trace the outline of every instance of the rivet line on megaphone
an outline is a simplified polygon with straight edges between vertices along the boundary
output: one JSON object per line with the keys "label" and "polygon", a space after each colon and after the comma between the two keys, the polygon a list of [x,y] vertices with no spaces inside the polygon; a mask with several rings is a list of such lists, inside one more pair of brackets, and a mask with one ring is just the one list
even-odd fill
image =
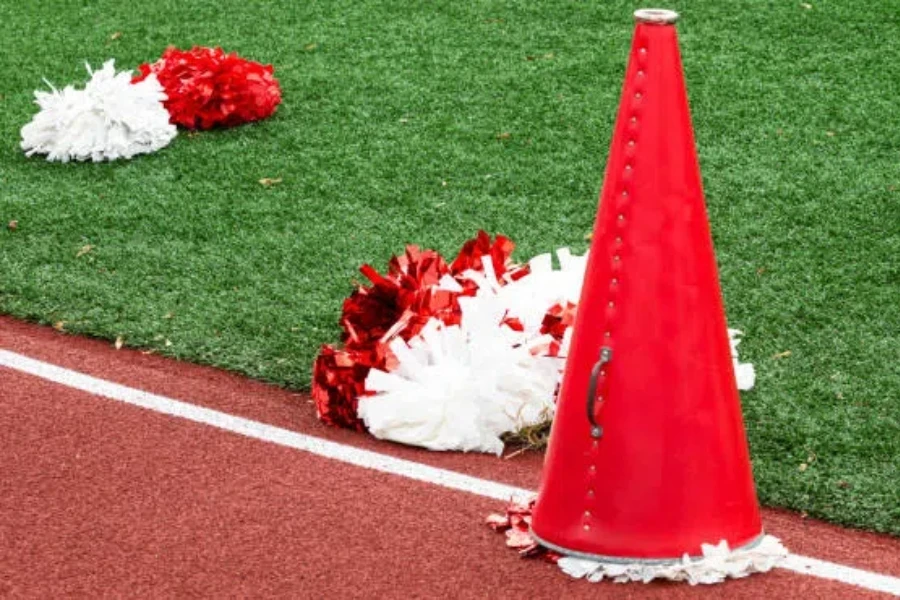
{"label": "rivet line on megaphone", "polygon": [[[638,114],[645,92],[643,85],[646,75],[645,64],[649,50],[643,45],[638,51],[638,68],[635,74],[635,87],[631,104],[632,114],[629,118],[630,134],[626,142],[625,162],[621,179],[622,188],[617,199],[617,212],[616,221],[620,232],[613,238],[612,271],[615,275],[610,279],[607,318],[607,326],[603,334],[606,341],[601,353],[607,357],[600,359],[601,364],[607,362],[611,356],[611,323],[615,315],[616,304],[614,298],[619,286],[618,274],[622,264],[622,257],[620,253],[624,246],[624,239],[622,232],[626,223],[626,204],[630,199],[630,193],[626,186],[631,183],[635,170],[634,160],[636,152],[639,119]],[[602,435],[602,428],[596,423],[593,408],[596,403],[602,403],[603,396],[598,392],[595,397],[589,398],[589,420],[592,426],[589,434],[596,439]],[[607,370],[601,367],[595,374],[605,381]],[[595,440],[594,448],[599,447]]]}
{"label": "rivet line on megaphone", "polygon": [[636,151],[639,119],[638,114],[645,92],[642,87],[646,76],[645,63],[648,52],[647,47],[641,47],[638,52],[638,68],[635,79],[636,83],[631,105],[632,113],[629,119],[629,135],[626,143],[625,162],[621,179],[622,188],[616,200],[616,224],[619,229],[612,242],[611,270],[614,275],[610,279],[606,326],[603,336],[605,341],[600,354],[600,358],[592,374],[592,379],[599,378],[603,384],[593,380],[589,390],[588,407],[588,418],[591,425],[590,434],[593,439],[590,450],[592,460],[588,468],[589,480],[586,502],[588,506],[582,516],[582,526],[585,531],[591,531],[591,512],[589,507],[595,496],[593,479],[596,473],[596,466],[592,463],[599,451],[599,440],[603,434],[603,428],[596,422],[595,405],[603,403],[604,395],[600,388],[606,383],[607,370],[604,366],[612,359],[612,322],[615,316],[616,303],[614,299],[619,287],[618,274],[622,266],[622,258],[620,253],[624,246],[624,238],[623,233],[626,222],[626,208],[631,196],[627,187],[632,181],[635,170],[634,162]]}

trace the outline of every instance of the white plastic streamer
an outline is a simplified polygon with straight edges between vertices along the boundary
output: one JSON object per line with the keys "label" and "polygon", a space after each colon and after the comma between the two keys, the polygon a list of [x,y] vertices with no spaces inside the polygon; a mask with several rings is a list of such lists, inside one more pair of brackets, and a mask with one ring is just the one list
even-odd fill
{"label": "white plastic streamer", "polygon": [[717,545],[705,544],[701,545],[702,556],[694,558],[684,555],[680,561],[662,564],[642,562],[629,563],[607,562],[571,557],[560,558],[558,562],[560,569],[572,577],[585,579],[591,582],[597,582],[608,579],[618,583],[635,582],[648,582],[659,579],[687,582],[692,585],[719,583],[729,578],[742,578],[754,573],[760,573],[769,571],[787,558],[788,552],[777,538],[767,535],[751,547],[732,550],[724,540]]}
{"label": "white plastic streamer", "polygon": [[128,159],[136,155],[155,151],[169,144],[177,133],[176,127],[169,122],[169,114],[163,105],[166,96],[154,74],[135,84],[131,84],[131,73],[127,71],[116,73],[113,60],[108,60],[99,71],[92,71],[89,65],[85,65],[91,78],[82,90],[69,85],[60,91],[50,85],[51,92],[36,90],[35,95],[40,111],[21,130],[22,139],[21,146],[28,156],[43,154],[50,161],[103,161],[123,158]]}

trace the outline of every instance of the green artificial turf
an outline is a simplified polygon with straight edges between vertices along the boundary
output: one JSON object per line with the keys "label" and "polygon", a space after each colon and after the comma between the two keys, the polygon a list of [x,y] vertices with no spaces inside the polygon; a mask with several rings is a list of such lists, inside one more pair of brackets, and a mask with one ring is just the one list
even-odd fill
{"label": "green artificial turf", "polygon": [[[409,241],[450,254],[481,227],[516,239],[519,259],[566,245],[581,253],[593,218],[631,34],[631,2],[350,1],[257,3],[231,0],[120,2],[1,2],[0,13],[0,311],[44,323],[63,322],[66,331],[115,339],[190,361],[213,364],[294,388],[307,388],[317,346],[338,339],[337,316],[362,262],[380,267]],[[742,395],[760,497],[765,504],[789,507],[838,522],[900,535],[900,310],[900,120],[900,20],[893,0],[744,2],[678,2],[681,46],[729,321],[746,332],[741,357],[757,365],[757,389]],[[85,81],[84,60],[97,66],[110,56],[124,69],[155,58],[169,45],[218,45],[275,66],[285,100],[272,120],[231,130],[179,135],[171,146],[153,155],[113,164],[50,164],[21,154],[18,131],[36,111],[31,93],[46,77],[56,85]],[[280,178],[283,182],[265,188],[260,178]]]}

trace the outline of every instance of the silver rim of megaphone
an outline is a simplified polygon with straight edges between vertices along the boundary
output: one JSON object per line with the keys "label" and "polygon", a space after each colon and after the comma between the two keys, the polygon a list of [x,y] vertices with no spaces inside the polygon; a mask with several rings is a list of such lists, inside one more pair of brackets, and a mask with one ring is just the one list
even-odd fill
{"label": "silver rim of megaphone", "polygon": [[[530,536],[541,545],[564,556],[611,564],[635,564],[659,566],[663,566],[683,563],[683,556],[672,558],[632,558],[600,555],[575,551],[547,542],[538,536],[530,529]],[[731,552],[750,550],[759,545],[765,536],[764,530],[748,543],[735,548],[730,548]],[[703,560],[704,555],[687,555],[692,562]],[[709,542],[714,545],[719,542]]]}
{"label": "silver rim of megaphone", "polygon": [[634,11],[634,17],[637,22],[644,23],[665,25],[669,24],[673,24],[678,20],[679,16],[675,11],[665,9],[647,8]]}

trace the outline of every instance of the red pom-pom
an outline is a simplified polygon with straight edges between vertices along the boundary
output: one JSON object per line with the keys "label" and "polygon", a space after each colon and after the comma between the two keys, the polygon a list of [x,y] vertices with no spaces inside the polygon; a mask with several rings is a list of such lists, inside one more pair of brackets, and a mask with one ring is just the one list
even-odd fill
{"label": "red pom-pom", "polygon": [[480,230],[474,238],[466,241],[450,268],[453,275],[459,275],[468,270],[483,271],[483,261],[484,256],[490,257],[493,268],[499,280],[512,263],[511,258],[515,245],[510,239],[502,235],[497,235],[492,243],[490,236],[484,230]]}
{"label": "red pom-pom", "polygon": [[[490,258],[492,267],[498,281],[502,283],[519,279],[529,273],[529,266],[513,264],[511,256],[516,244],[503,235],[497,235],[493,243],[489,234],[480,229],[476,237],[465,242],[462,248],[450,267],[451,272],[456,278],[469,270],[481,272],[484,270],[484,257]],[[478,286],[470,280],[460,282],[468,293],[474,293]]]}
{"label": "red pom-pom", "polygon": [[364,265],[360,270],[372,283],[371,287],[360,286],[344,303],[341,322],[344,328],[343,340],[348,348],[368,348],[377,343],[387,343],[397,335],[407,340],[416,335],[431,317],[436,317],[448,324],[458,324],[461,314],[455,293],[437,288],[440,279],[450,271],[441,256],[433,250],[420,250],[417,246],[409,245],[404,255],[391,258],[387,275],[382,275],[369,265]]}
{"label": "red pom-pom", "polygon": [[341,322],[345,349],[341,351],[324,345],[314,365],[313,394],[320,419],[327,423],[361,430],[365,427],[356,415],[358,400],[365,392],[365,380],[371,368],[391,370],[393,358],[388,346],[391,339],[398,336],[408,340],[418,332],[433,315],[449,324],[458,323],[461,315],[455,293],[435,288],[440,280],[449,270],[443,258],[435,251],[423,250],[411,245],[402,256],[391,258],[387,275],[382,275],[370,265],[364,265],[360,270],[371,282],[371,286],[359,286],[343,304]]}
{"label": "red pom-pom", "polygon": [[190,129],[207,129],[219,126],[227,127],[270,117],[281,100],[281,89],[273,74],[273,67],[241,58],[234,53],[227,54],[220,48],[193,47],[189,52],[170,47],[156,63],[139,65],[140,74],[134,78],[134,82],[142,80],[152,73],[156,75],[168,97],[164,104],[170,114],[171,122]]}
{"label": "red pom-pom", "polygon": [[338,350],[326,345],[321,350],[314,364],[312,394],[317,410],[318,417],[325,423],[365,431],[364,423],[356,416],[358,399],[364,392],[364,383],[371,366],[372,357],[363,353],[350,350]]}

